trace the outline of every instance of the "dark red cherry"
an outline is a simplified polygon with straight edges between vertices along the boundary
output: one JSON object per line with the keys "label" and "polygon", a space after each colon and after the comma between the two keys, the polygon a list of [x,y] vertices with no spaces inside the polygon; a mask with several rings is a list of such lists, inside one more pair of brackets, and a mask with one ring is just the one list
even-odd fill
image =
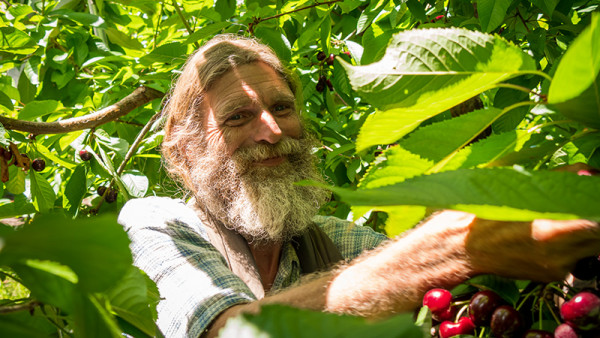
{"label": "dark red cherry", "polygon": [[457,323],[449,321],[445,321],[440,324],[439,332],[440,338],[447,338],[459,335],[465,335],[474,333],[475,326],[469,317],[461,317]]}
{"label": "dark red cherry", "polygon": [[496,337],[501,338],[505,338],[517,337],[523,330],[523,320],[517,310],[511,306],[507,305],[502,305],[497,308],[492,315],[490,326],[492,332]]}
{"label": "dark red cherry", "polygon": [[469,306],[469,315],[471,319],[476,326],[488,326],[490,322],[493,313],[496,308],[503,304],[502,298],[496,293],[492,291],[488,290],[484,290],[478,292],[473,295],[470,301]]}
{"label": "dark red cherry", "polygon": [[591,280],[595,277],[598,277],[600,274],[600,261],[598,256],[587,257],[582,259],[577,262],[575,267],[572,271],[573,276],[579,279],[584,280]]}

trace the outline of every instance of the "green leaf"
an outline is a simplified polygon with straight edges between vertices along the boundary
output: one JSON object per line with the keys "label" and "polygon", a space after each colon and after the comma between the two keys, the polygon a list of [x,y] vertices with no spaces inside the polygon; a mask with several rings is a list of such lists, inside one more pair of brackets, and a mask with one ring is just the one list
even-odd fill
{"label": "green leaf", "polygon": [[554,11],[559,2],[559,0],[530,0],[534,5],[541,9],[544,13],[550,17]]}
{"label": "green leaf", "polygon": [[123,335],[115,319],[108,310],[94,295],[86,294],[79,294],[79,297],[76,298],[74,315],[73,313],[74,321],[75,337],[87,338],[88,337],[104,337],[121,338]]}
{"label": "green leaf", "polygon": [[582,218],[600,220],[600,212],[595,197],[600,188],[600,177],[586,176],[579,176],[573,173],[543,171],[529,172],[522,169],[494,168],[496,169],[463,169],[415,177],[393,185],[372,189],[364,189],[354,190],[329,187],[346,202],[352,205],[379,206],[396,205],[414,205],[461,210],[474,213],[481,218],[512,221],[528,221],[538,218],[567,219]]}
{"label": "green leaf", "polygon": [[97,129],[95,133],[96,138],[99,143],[114,151],[119,154],[123,159],[127,152],[129,147],[129,143],[125,140],[118,137],[114,137],[110,136],[107,132],[101,129]]}
{"label": "green leaf", "polygon": [[[9,110],[13,110],[14,108],[14,106],[10,97],[3,92],[0,92],[0,105],[4,106],[5,107]],[[2,89],[1,87],[0,89]]]}
{"label": "green leaf", "polygon": [[74,168],[77,164],[69,159],[70,158],[64,158],[58,155],[51,151],[43,145],[39,143],[36,146],[36,150],[42,155],[48,159],[68,169],[70,169]]}
{"label": "green leaf", "polygon": [[185,44],[193,43],[194,42],[198,42],[207,38],[217,33],[230,26],[232,23],[225,21],[222,21],[207,25],[206,25],[199,29],[195,31],[186,39]]}
{"label": "green leaf", "polygon": [[136,39],[135,39],[113,27],[109,27],[104,30],[108,38],[113,44],[118,45],[122,47],[134,50],[143,50],[143,45]]}
{"label": "green leaf", "polygon": [[54,112],[57,110],[62,108],[62,104],[58,101],[50,100],[44,100],[42,101],[32,101],[25,105],[25,106],[19,113],[19,119],[31,121],[38,117],[44,116]]}
{"label": "green leaf", "polygon": [[0,336],[5,337],[49,337],[56,333],[57,329],[46,317],[37,313],[33,315],[26,311],[22,311],[13,313],[3,314],[0,317]]}
{"label": "green leaf", "polygon": [[465,282],[465,284],[474,286],[481,290],[491,290],[495,292],[502,298],[508,302],[512,305],[515,306],[520,297],[520,292],[514,280],[513,280],[495,275],[480,275],[470,279]]}
{"label": "green leaf", "polygon": [[403,337],[420,338],[425,337],[420,328],[414,325],[412,315],[407,313],[395,316],[387,320],[370,322],[363,318],[312,311],[280,305],[266,305],[261,308],[261,313],[257,315],[244,314],[229,320],[220,333],[220,337],[227,338],[254,337],[275,337],[298,338],[331,337],[359,338],[380,337]]}
{"label": "green leaf", "polygon": [[507,14],[507,11],[511,4],[512,0],[477,0],[477,10],[481,27],[484,32],[491,32],[502,23],[504,19]]}
{"label": "green leaf", "polygon": [[77,214],[82,200],[87,191],[86,174],[86,169],[84,165],[76,166],[65,186],[64,196],[63,201],[63,207],[67,209],[71,215],[76,216]]}
{"label": "green leaf", "polygon": [[31,214],[35,212],[35,208],[32,203],[29,203],[23,195],[21,194],[15,196],[14,201],[4,204],[0,205],[0,218],[6,218],[24,215],[25,214]]}
{"label": "green leaf", "polygon": [[224,21],[231,17],[234,13],[236,8],[236,1],[234,0],[216,0],[215,3],[215,10],[221,15],[221,19]]}
{"label": "green leaf", "polygon": [[594,13],[590,24],[575,40],[561,59],[550,87],[548,97],[548,102],[556,106],[562,114],[574,120],[600,130],[600,14]]}
{"label": "green leaf", "polygon": [[14,54],[30,54],[36,51],[38,47],[33,39],[26,33],[14,27],[0,27],[0,51],[9,53]]}
{"label": "green leaf", "polygon": [[26,173],[20,168],[15,166],[11,166],[7,169],[9,169],[9,180],[5,184],[7,191],[15,195],[22,194],[25,190],[25,181]]}
{"label": "green leaf", "polygon": [[153,282],[140,270],[132,266],[126,276],[120,281],[118,285],[107,292],[111,305],[111,309],[120,317],[146,334],[153,337],[156,336],[156,306],[159,300],[158,290]]}
{"label": "green leaf", "polygon": [[30,170],[30,188],[34,207],[35,207],[38,212],[44,213],[49,211],[54,208],[54,203],[56,199],[56,195],[49,182],[37,172]]}
{"label": "green leaf", "polygon": [[369,169],[357,187],[361,189],[371,189],[394,184],[404,181],[406,179],[422,174],[435,163],[423,158],[418,155],[414,154],[399,146],[394,146],[387,150],[369,166]]}
{"label": "green leaf", "polygon": [[368,118],[362,128],[357,141],[357,152],[375,144],[392,143],[418,126],[421,122],[446,110],[488,89],[493,88],[496,83],[507,80],[513,77],[535,71],[535,65],[532,59],[519,48],[500,38],[461,29],[427,29],[401,32],[393,37],[383,58],[378,62],[364,66],[352,66],[341,60],[346,70],[353,88],[364,98],[380,110]]}
{"label": "green leaf", "polygon": [[387,212],[388,217],[385,223],[385,227],[386,235],[391,238],[399,235],[412,228],[422,220],[426,215],[426,207],[400,205],[402,206],[395,206],[375,207],[376,210]]}
{"label": "green leaf", "polygon": [[183,44],[179,42],[172,42],[158,47],[148,54],[140,58],[140,63],[144,65],[150,65],[156,62],[169,64],[176,63],[182,63],[186,60],[187,56],[187,45]]}
{"label": "green leaf", "polygon": [[48,260],[54,261],[70,267],[77,275],[79,280],[78,285],[82,290],[92,292],[101,292],[112,286],[125,274],[132,262],[131,254],[128,246],[130,242],[124,230],[116,221],[116,216],[109,214],[86,219],[74,220],[64,219],[57,215],[42,217],[38,216],[33,222],[16,231],[12,227],[0,226],[0,238],[3,244],[0,253],[0,264],[8,265],[19,264],[29,259]]}
{"label": "green leaf", "polygon": [[[11,266],[22,280],[24,285],[31,291],[33,296],[43,302],[60,308],[68,313],[75,312],[74,299],[81,291],[77,290],[75,283],[53,272],[52,269],[56,267],[57,263],[44,261],[37,261],[37,266],[30,266],[31,260],[27,260],[22,264],[18,263]],[[47,263],[48,266],[44,268],[38,268]]]}
{"label": "green leaf", "polygon": [[493,161],[501,160],[503,156],[512,152],[517,152],[521,150],[532,135],[532,131],[528,130],[514,130],[514,131],[498,134],[493,134],[486,138],[470,145],[462,149],[444,165],[443,170],[452,170],[462,168],[472,168],[478,166],[489,164],[496,165]]}
{"label": "green leaf", "polygon": [[453,152],[457,151],[486,129],[491,124],[502,115],[503,111],[496,108],[491,107],[487,109],[476,110],[472,112],[447,120],[435,123],[419,128],[409,135],[407,139],[401,141],[400,145],[407,150],[422,157],[436,162],[440,161]]}
{"label": "green leaf", "polygon": [[262,40],[262,42],[270,46],[276,53],[279,58],[285,62],[289,62],[291,58],[291,46],[289,42],[285,36],[279,29],[275,28],[270,28],[259,26],[254,31],[255,36]]}
{"label": "green leaf", "polygon": [[129,194],[133,197],[140,198],[145,196],[148,190],[149,184],[148,178],[142,173],[137,170],[128,170],[121,176],[121,180],[126,188]]}
{"label": "green leaf", "polygon": [[427,17],[424,6],[419,1],[415,0],[407,0],[406,3],[407,6],[412,15],[417,19],[422,22],[427,22]]}
{"label": "green leaf", "polygon": [[58,17],[68,19],[79,23],[85,26],[100,27],[106,27],[105,22],[102,18],[96,15],[87,13],[77,12],[67,9],[61,9],[55,10],[50,12],[49,17],[58,16]]}

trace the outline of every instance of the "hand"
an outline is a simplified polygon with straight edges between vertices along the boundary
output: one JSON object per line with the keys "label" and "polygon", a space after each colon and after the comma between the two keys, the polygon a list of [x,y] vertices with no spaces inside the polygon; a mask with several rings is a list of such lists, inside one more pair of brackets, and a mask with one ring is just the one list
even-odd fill
{"label": "hand", "polygon": [[479,219],[475,219],[471,225],[465,244],[466,249],[473,265],[474,270],[479,273],[492,273],[508,277],[541,281],[562,280],[580,258],[600,254],[600,228],[597,223],[586,220],[536,220],[532,222],[502,222]]}

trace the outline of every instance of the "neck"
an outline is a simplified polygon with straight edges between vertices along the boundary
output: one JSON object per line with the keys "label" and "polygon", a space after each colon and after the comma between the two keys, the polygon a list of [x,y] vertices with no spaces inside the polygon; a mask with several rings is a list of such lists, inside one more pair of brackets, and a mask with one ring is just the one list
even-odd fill
{"label": "neck", "polygon": [[255,260],[258,271],[261,277],[261,281],[265,292],[269,291],[272,286],[279,268],[279,260],[282,246],[281,243],[263,244],[259,246],[249,243],[249,248]]}

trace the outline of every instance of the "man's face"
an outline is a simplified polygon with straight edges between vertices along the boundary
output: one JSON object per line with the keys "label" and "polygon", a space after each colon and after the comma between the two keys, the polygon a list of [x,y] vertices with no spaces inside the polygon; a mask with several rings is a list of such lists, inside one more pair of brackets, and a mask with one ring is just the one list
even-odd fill
{"label": "man's face", "polygon": [[[251,147],[257,144],[276,144],[284,137],[299,138],[302,132],[299,117],[295,107],[295,97],[286,82],[269,66],[261,62],[239,66],[226,73],[214,83],[210,90],[206,93],[204,106],[205,110],[204,121],[206,128],[206,139],[208,147],[220,147],[225,146],[228,155],[232,155],[238,148]],[[255,163],[256,166],[275,166],[280,164],[286,159],[281,157],[268,159]]]}
{"label": "man's face", "polygon": [[314,158],[311,152],[315,142],[304,135],[298,114],[295,110],[294,97],[286,82],[270,67],[261,62],[237,67],[223,75],[206,94],[204,102],[204,139],[189,149],[195,195],[200,206],[213,217],[242,235],[250,242],[258,243],[281,242],[301,233],[308,225],[329,193],[315,187],[297,186],[292,183],[302,180],[323,180],[314,165]]}

